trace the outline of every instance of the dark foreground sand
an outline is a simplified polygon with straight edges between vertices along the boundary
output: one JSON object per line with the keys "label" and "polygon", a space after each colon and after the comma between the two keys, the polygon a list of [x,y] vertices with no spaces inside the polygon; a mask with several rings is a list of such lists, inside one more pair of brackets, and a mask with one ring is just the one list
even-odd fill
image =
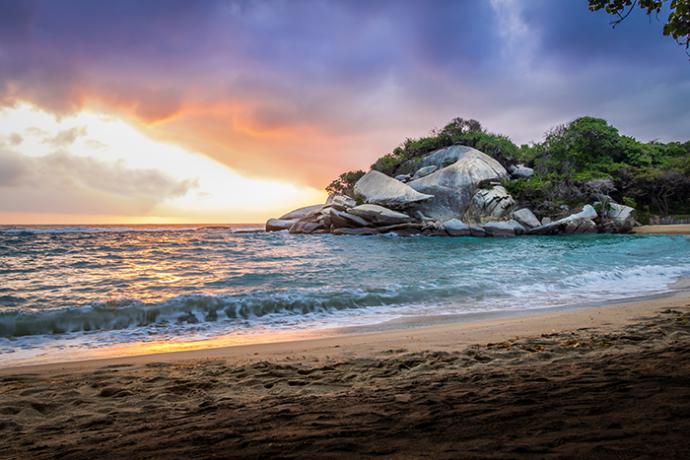
{"label": "dark foreground sand", "polygon": [[[687,458],[690,445],[690,300],[679,297],[649,302],[641,307],[610,306],[597,317],[595,311],[582,311],[494,324],[490,337],[518,335],[495,343],[472,345],[452,343],[452,326],[375,341],[376,335],[313,346],[288,345],[282,354],[252,351],[253,359],[215,352],[205,358],[167,355],[139,360],[125,359],[74,366],[45,366],[0,372],[0,458],[128,459],[151,458],[350,458],[373,457],[414,458]],[[399,343],[397,348],[381,349],[380,344]]]}

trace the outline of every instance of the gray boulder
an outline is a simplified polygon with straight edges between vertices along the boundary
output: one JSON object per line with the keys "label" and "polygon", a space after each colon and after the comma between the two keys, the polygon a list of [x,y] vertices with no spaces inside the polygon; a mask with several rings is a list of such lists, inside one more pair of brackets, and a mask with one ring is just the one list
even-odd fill
{"label": "gray boulder", "polygon": [[406,223],[390,225],[376,228],[380,233],[395,233],[401,235],[415,235],[421,233],[423,229],[423,224],[411,222],[410,223]]}
{"label": "gray boulder", "polygon": [[553,222],[551,222],[529,230],[528,233],[533,234],[546,235],[551,234],[574,233],[583,233],[596,231],[596,226],[593,221],[598,217],[596,210],[590,205],[585,205],[581,211]]}
{"label": "gray boulder", "polygon": [[335,228],[350,227],[367,227],[371,225],[371,223],[364,219],[358,216],[349,213],[344,211],[339,211],[336,209],[331,209],[330,212],[331,225]]}
{"label": "gray boulder", "polygon": [[636,212],[634,208],[616,203],[610,202],[604,211],[602,211],[602,216],[606,222],[615,232],[626,233],[631,232],[636,223]]}
{"label": "gray boulder", "polygon": [[441,228],[450,236],[467,236],[471,234],[470,226],[458,219],[454,218],[447,221],[443,223]]}
{"label": "gray boulder", "polygon": [[515,205],[515,201],[503,186],[497,185],[489,189],[481,189],[476,192],[473,197],[469,207],[465,214],[466,220],[480,223],[486,221],[502,220],[509,216]]}
{"label": "gray boulder", "polygon": [[487,222],[481,226],[487,234],[487,235],[496,237],[521,235],[521,234],[525,233],[525,228],[515,220],[510,220],[504,221]]}
{"label": "gray boulder", "polygon": [[589,219],[574,219],[566,222],[565,226],[563,229],[563,233],[568,234],[597,233],[597,226],[593,220]]}
{"label": "gray boulder", "polygon": [[432,198],[415,204],[415,208],[431,218],[442,221],[446,221],[463,215],[469,206],[476,189],[480,183],[491,180],[497,180],[507,177],[507,171],[496,160],[477,150],[469,147],[457,145],[438,150],[426,156],[421,162],[420,166],[436,165],[439,169],[424,177],[411,181],[406,185],[421,193],[433,196]]}
{"label": "gray boulder", "polygon": [[372,204],[394,208],[405,208],[412,204],[432,198],[431,195],[420,193],[403,183],[375,170],[371,170],[358,180],[354,187],[355,195],[362,198],[368,204]]}
{"label": "gray boulder", "polygon": [[379,234],[379,231],[377,229],[369,227],[351,228],[343,227],[345,228],[337,228],[332,231],[333,234],[338,235],[372,235]]}
{"label": "gray boulder", "polygon": [[409,174],[402,174],[395,176],[395,179],[404,183],[409,182],[412,178],[413,177]]}
{"label": "gray boulder", "polygon": [[521,164],[513,165],[509,168],[511,176],[515,178],[527,178],[531,177],[534,173],[533,169]]}
{"label": "gray boulder", "polygon": [[274,219],[270,219],[266,222],[265,229],[268,232],[287,230],[297,221],[295,220]]}
{"label": "gray boulder", "polygon": [[415,180],[426,176],[434,172],[438,169],[438,166],[434,165],[428,165],[417,170],[411,180]]}
{"label": "gray boulder", "polygon": [[349,210],[349,213],[373,223],[377,225],[390,225],[410,222],[412,220],[408,215],[388,209],[379,205],[371,204],[363,204],[355,207]]}
{"label": "gray boulder", "polygon": [[512,213],[512,218],[523,226],[528,229],[537,227],[541,225],[540,221],[537,218],[530,209],[526,208],[522,208]]}
{"label": "gray boulder", "polygon": [[473,236],[477,236],[482,237],[487,236],[487,233],[482,226],[476,225],[470,225],[470,235]]}
{"label": "gray boulder", "polygon": [[326,207],[331,207],[343,211],[349,208],[356,206],[356,201],[352,198],[344,195],[336,194],[330,194],[325,204]]}
{"label": "gray boulder", "polygon": [[282,220],[297,220],[302,218],[310,214],[317,213],[322,209],[324,205],[319,204],[308,206],[299,208],[281,216],[279,219]]}

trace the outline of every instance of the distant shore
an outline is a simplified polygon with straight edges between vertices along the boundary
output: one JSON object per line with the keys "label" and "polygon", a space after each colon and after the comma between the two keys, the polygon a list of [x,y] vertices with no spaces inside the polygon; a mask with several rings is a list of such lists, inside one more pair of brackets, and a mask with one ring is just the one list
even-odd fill
{"label": "distant shore", "polygon": [[690,235],[690,224],[672,224],[670,225],[646,225],[634,228],[633,232],[637,234],[648,234],[671,235]]}
{"label": "distant shore", "polygon": [[385,455],[395,457],[429,455],[435,458],[481,457],[506,458],[525,453],[538,456],[616,457],[625,452],[668,458],[681,458],[687,446],[690,416],[690,297],[683,292],[667,297],[524,316],[316,339],[0,370],[0,440],[0,458],[91,458],[106,451],[109,458],[188,458],[266,456],[286,458]]}

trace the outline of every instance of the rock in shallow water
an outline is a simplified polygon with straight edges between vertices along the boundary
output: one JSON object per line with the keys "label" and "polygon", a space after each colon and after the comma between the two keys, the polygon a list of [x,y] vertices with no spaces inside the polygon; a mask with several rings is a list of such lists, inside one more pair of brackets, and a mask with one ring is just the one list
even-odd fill
{"label": "rock in shallow water", "polygon": [[520,235],[525,233],[525,228],[515,220],[506,221],[488,222],[481,226],[487,234],[487,235],[496,237],[501,236],[513,236]]}
{"label": "rock in shallow water", "polygon": [[512,218],[522,225],[527,228],[534,228],[540,226],[541,224],[537,218],[530,209],[524,208],[516,211],[512,213]]}
{"label": "rock in shallow water", "polygon": [[442,228],[448,235],[453,236],[466,236],[471,235],[470,226],[458,219],[450,219],[442,224]]}
{"label": "rock in shallow water", "polygon": [[265,230],[268,232],[287,230],[298,220],[273,219],[269,219],[266,223]]}

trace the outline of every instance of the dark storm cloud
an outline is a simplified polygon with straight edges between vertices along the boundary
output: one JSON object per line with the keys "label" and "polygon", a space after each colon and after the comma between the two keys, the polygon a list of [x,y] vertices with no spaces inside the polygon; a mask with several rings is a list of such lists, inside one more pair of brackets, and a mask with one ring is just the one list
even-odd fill
{"label": "dark storm cloud", "polygon": [[[173,127],[203,152],[206,145],[222,146],[205,152],[253,174],[266,174],[266,164],[320,186],[344,167],[364,166],[407,136],[422,135],[454,116],[477,117],[490,129],[508,134],[518,142],[538,140],[547,128],[585,114],[609,118],[626,133],[644,138],[687,138],[690,121],[690,66],[684,53],[672,40],[661,36],[661,22],[639,13],[613,30],[607,14],[588,12],[585,0],[483,1],[204,1],[115,1],[111,2],[40,0],[29,2],[0,0],[0,103],[25,99],[57,112],[68,112],[90,102],[130,113],[145,121],[182,120]],[[321,134],[323,149],[338,153],[326,156],[304,144],[262,147],[261,133],[304,128]],[[186,122],[190,109],[199,118]],[[220,134],[221,138],[207,142],[207,137]],[[203,127],[219,126],[213,134]],[[296,162],[303,166],[294,172]]]}

